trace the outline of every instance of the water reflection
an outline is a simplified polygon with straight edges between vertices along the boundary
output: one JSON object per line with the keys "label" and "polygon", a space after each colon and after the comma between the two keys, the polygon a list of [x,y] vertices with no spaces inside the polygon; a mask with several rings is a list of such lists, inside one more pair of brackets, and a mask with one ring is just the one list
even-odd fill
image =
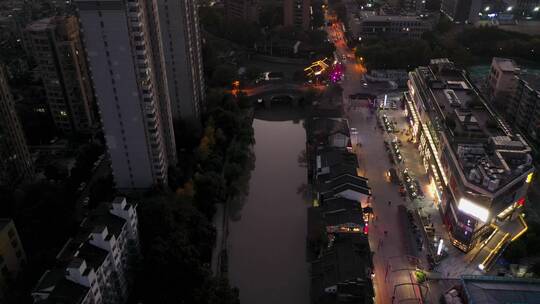
{"label": "water reflection", "polygon": [[305,166],[299,159],[305,149],[306,136],[302,121],[303,113],[291,107],[287,106],[268,110],[257,110],[254,125],[256,144],[253,149],[256,156],[255,167],[251,174],[250,188],[242,208],[234,213],[230,226],[228,246],[229,258],[229,274],[232,284],[239,288],[241,303],[273,304],[278,303],[289,304],[301,304],[309,302],[309,290],[308,265],[305,260],[305,246],[307,219],[305,197],[307,190],[307,174]]}

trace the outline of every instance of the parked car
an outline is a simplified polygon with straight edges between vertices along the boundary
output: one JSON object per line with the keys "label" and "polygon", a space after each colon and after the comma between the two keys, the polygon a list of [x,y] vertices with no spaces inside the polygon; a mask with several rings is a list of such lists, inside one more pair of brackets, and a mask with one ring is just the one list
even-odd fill
{"label": "parked car", "polygon": [[398,178],[396,170],[394,168],[390,168],[387,173],[390,182],[391,182],[395,184],[399,183],[399,178]]}
{"label": "parked car", "polygon": [[80,192],[84,190],[87,184],[84,182],[82,182],[77,189],[78,192]]}
{"label": "parked car", "polygon": [[82,203],[82,207],[88,207],[90,200],[89,196],[87,196],[83,198]]}

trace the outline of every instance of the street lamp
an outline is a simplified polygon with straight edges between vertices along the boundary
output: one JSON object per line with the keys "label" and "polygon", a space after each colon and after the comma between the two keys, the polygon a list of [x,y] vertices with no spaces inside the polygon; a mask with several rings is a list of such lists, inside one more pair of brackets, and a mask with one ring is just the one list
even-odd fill
{"label": "street lamp", "polygon": [[484,11],[488,12],[490,10],[490,6],[486,6],[488,7],[485,7]]}
{"label": "street lamp", "polygon": [[533,12],[537,12],[540,11],[540,6],[536,7],[533,9]]}
{"label": "street lamp", "polygon": [[510,6],[505,10],[508,12],[512,11],[513,8],[514,7]]}

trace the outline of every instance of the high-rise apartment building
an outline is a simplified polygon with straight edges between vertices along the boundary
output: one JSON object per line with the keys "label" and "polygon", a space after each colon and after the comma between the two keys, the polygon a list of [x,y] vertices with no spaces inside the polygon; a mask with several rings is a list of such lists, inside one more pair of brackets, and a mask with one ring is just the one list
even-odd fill
{"label": "high-rise apartment building", "polygon": [[136,205],[129,203],[122,197],[116,197],[111,204],[103,204],[93,211],[81,224],[81,232],[67,242],[57,256],[57,267],[46,271],[42,276],[32,292],[34,303],[69,303],[92,304],[120,304],[126,302],[133,282],[136,263],[139,257],[138,222]]}
{"label": "high-rise apartment building", "polygon": [[241,20],[251,22],[258,22],[259,14],[259,9],[260,9],[258,0],[225,0],[224,3],[225,13],[227,20]]}
{"label": "high-rise apartment building", "polygon": [[180,118],[196,122],[200,120],[201,113],[204,109],[205,89],[201,48],[201,38],[197,5],[195,0],[146,0],[148,8],[148,17],[155,59],[155,65],[156,73],[161,74],[161,77],[157,77],[158,81],[163,82],[161,86],[165,89],[171,104],[170,109],[174,119]]}
{"label": "high-rise apartment building", "polygon": [[19,272],[26,263],[26,256],[21,242],[18,235],[14,222],[10,219],[0,219],[0,301],[1,301],[10,284],[14,282]]}
{"label": "high-rise apartment building", "polygon": [[33,168],[33,163],[28,149],[23,131],[15,109],[14,102],[7,81],[4,68],[0,64],[0,185],[14,185],[23,180],[32,178],[34,173]]}
{"label": "high-rise apartment building", "polygon": [[512,59],[494,57],[493,59],[490,72],[487,78],[487,89],[488,95],[499,112],[505,117],[509,124],[517,129],[525,135],[528,139],[536,144],[540,144],[540,76],[526,71],[522,71]]}
{"label": "high-rise apartment building", "polygon": [[40,75],[44,85],[50,112],[57,128],[65,134],[70,134],[75,132],[90,133],[95,126],[96,120],[94,111],[95,101],[92,89],[84,50],[82,46],[77,18],[73,16],[58,16],[35,21],[27,26],[26,31],[30,46],[31,52],[37,64]]}
{"label": "high-rise apartment building", "polygon": [[521,214],[525,203],[525,196],[532,179],[534,170],[532,163],[531,149],[519,134],[513,132],[505,123],[478,94],[464,72],[447,59],[433,59],[427,67],[419,67],[410,73],[409,92],[404,95],[414,141],[418,145],[425,169],[429,174],[436,204],[448,229],[451,242],[460,249],[467,252],[478,246],[470,260],[477,265],[480,270],[487,270],[511,241],[517,239],[528,229]]}
{"label": "high-rise apartment building", "polygon": [[516,63],[511,59],[493,57],[490,72],[487,81],[488,96],[497,109],[504,109],[516,88],[517,80],[515,76],[520,74],[520,70]]}
{"label": "high-rise apartment building", "polygon": [[306,30],[310,28],[311,14],[311,0],[283,0],[284,20],[284,26],[291,26],[299,28]]}
{"label": "high-rise apartment building", "polygon": [[515,76],[516,84],[515,89],[507,105],[505,112],[507,115],[510,123],[517,127],[522,132],[532,141],[536,144],[540,144],[540,76],[538,75],[524,73],[523,75]]}
{"label": "high-rise apartment building", "polygon": [[473,23],[479,20],[479,14],[482,9],[482,4],[484,0],[441,0],[441,12],[445,14],[449,18],[453,21],[459,23]]}
{"label": "high-rise apartment building", "polygon": [[[177,160],[173,152],[174,142],[174,134],[171,117],[171,103],[161,98],[169,96],[158,89],[162,87],[174,87],[174,83],[164,82],[163,73],[156,73],[160,68],[175,70],[181,64],[176,62],[187,59],[181,53],[170,56],[171,62],[164,61],[156,63],[156,58],[168,58],[162,52],[170,52],[174,46],[173,37],[177,39],[180,32],[170,32],[163,27],[158,28],[161,35],[157,37],[151,37],[155,24],[178,23],[183,15],[181,10],[168,19],[159,17],[159,12],[169,11],[171,15],[175,10],[164,2],[148,2],[144,0],[76,0],[76,4],[84,33],[84,42],[90,64],[95,93],[99,107],[105,136],[112,165],[113,173],[117,187],[121,189],[146,189],[158,184],[166,184],[168,166]],[[162,40],[159,47],[152,45],[164,36],[170,39],[169,44]],[[197,65],[191,65],[190,70],[198,69]],[[186,51],[190,50],[189,45],[183,45]],[[193,1],[183,1],[182,4],[189,3]],[[153,6],[153,13],[148,9]],[[155,54],[156,49],[162,54]],[[186,82],[192,83],[189,77]],[[196,18],[190,22],[198,22]],[[163,5],[162,11],[158,5]],[[189,9],[195,9],[192,4]],[[187,83],[178,83],[179,86]]]}

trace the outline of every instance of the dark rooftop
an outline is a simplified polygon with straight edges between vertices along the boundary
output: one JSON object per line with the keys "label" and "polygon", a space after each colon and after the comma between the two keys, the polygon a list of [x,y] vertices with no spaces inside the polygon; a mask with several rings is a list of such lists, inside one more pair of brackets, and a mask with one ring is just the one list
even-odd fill
{"label": "dark rooftop", "polygon": [[362,234],[337,235],[330,249],[326,250],[319,259],[315,260],[312,264],[311,271],[311,291],[312,301],[316,303],[342,303],[339,299],[355,299],[354,303],[371,303],[364,300],[371,300],[373,295],[371,279],[371,271],[372,267],[371,254],[367,237]]}
{"label": "dark rooftop", "polygon": [[107,251],[93,245],[87,242],[78,249],[78,254],[77,256],[83,259],[87,262],[88,266],[94,269],[99,269],[107,257],[108,253]]}
{"label": "dark rooftop", "polygon": [[356,155],[347,151],[347,150],[343,148],[325,147],[317,150],[317,168],[330,167],[345,163],[358,168],[358,161]]}
{"label": "dark rooftop", "polygon": [[317,180],[320,182],[326,182],[329,180],[344,174],[356,175],[358,166],[358,161],[355,154],[348,152],[345,148],[325,147],[317,149],[315,153],[317,155],[312,160],[312,167],[316,168]]}
{"label": "dark rooftop", "polygon": [[89,290],[89,288],[78,284],[66,279],[62,279],[58,281],[55,287],[45,303],[66,304],[77,304],[82,303]]}
{"label": "dark rooftop", "polygon": [[350,132],[347,119],[341,118],[319,117],[315,117],[310,120],[308,129],[311,137],[318,139],[321,137],[326,137],[335,134],[340,133],[346,136],[350,136]]}
{"label": "dark rooftop", "polygon": [[334,192],[349,188],[364,194],[367,195],[371,195],[371,189],[368,184],[368,179],[366,178],[351,174],[342,174],[338,176],[333,178],[323,183],[319,183],[319,192],[324,193],[334,191]]}
{"label": "dark rooftop", "polygon": [[[346,225],[353,225],[356,227],[364,225],[363,212],[360,203],[355,201],[343,198],[328,198],[330,199],[325,199],[321,202],[319,207],[312,207],[308,208],[308,238],[316,238],[328,228]],[[340,231],[325,231],[329,233],[338,232]]]}
{"label": "dark rooftop", "polygon": [[49,270],[43,275],[35,288],[34,287],[33,293],[45,294],[49,294],[47,300],[36,302],[40,304],[53,304],[51,303],[60,304],[58,303],[67,304],[76,304],[81,303],[88,292],[88,288],[68,280],[64,276],[64,269],[57,268],[55,269]]}
{"label": "dark rooftop", "polygon": [[534,90],[538,92],[539,95],[540,93],[540,76],[539,74],[527,73],[526,72],[519,75],[519,78],[526,82],[529,87]]}
{"label": "dark rooftop", "polygon": [[330,198],[324,200],[321,204],[321,210],[323,214],[323,218],[327,226],[333,226],[343,224],[351,223],[360,225],[364,224],[363,216],[363,212],[359,202],[354,201],[343,198]]}
{"label": "dark rooftop", "polygon": [[540,304],[540,280],[532,279],[524,279],[487,276],[462,276],[462,284],[468,303],[481,304],[500,304],[517,303]]}
{"label": "dark rooftop", "polygon": [[110,213],[110,204],[101,204],[94,210],[89,214],[82,226],[82,228],[89,232],[93,232],[96,227],[107,227],[109,233],[115,235],[117,238],[120,234],[124,225],[126,224],[126,220]]}

